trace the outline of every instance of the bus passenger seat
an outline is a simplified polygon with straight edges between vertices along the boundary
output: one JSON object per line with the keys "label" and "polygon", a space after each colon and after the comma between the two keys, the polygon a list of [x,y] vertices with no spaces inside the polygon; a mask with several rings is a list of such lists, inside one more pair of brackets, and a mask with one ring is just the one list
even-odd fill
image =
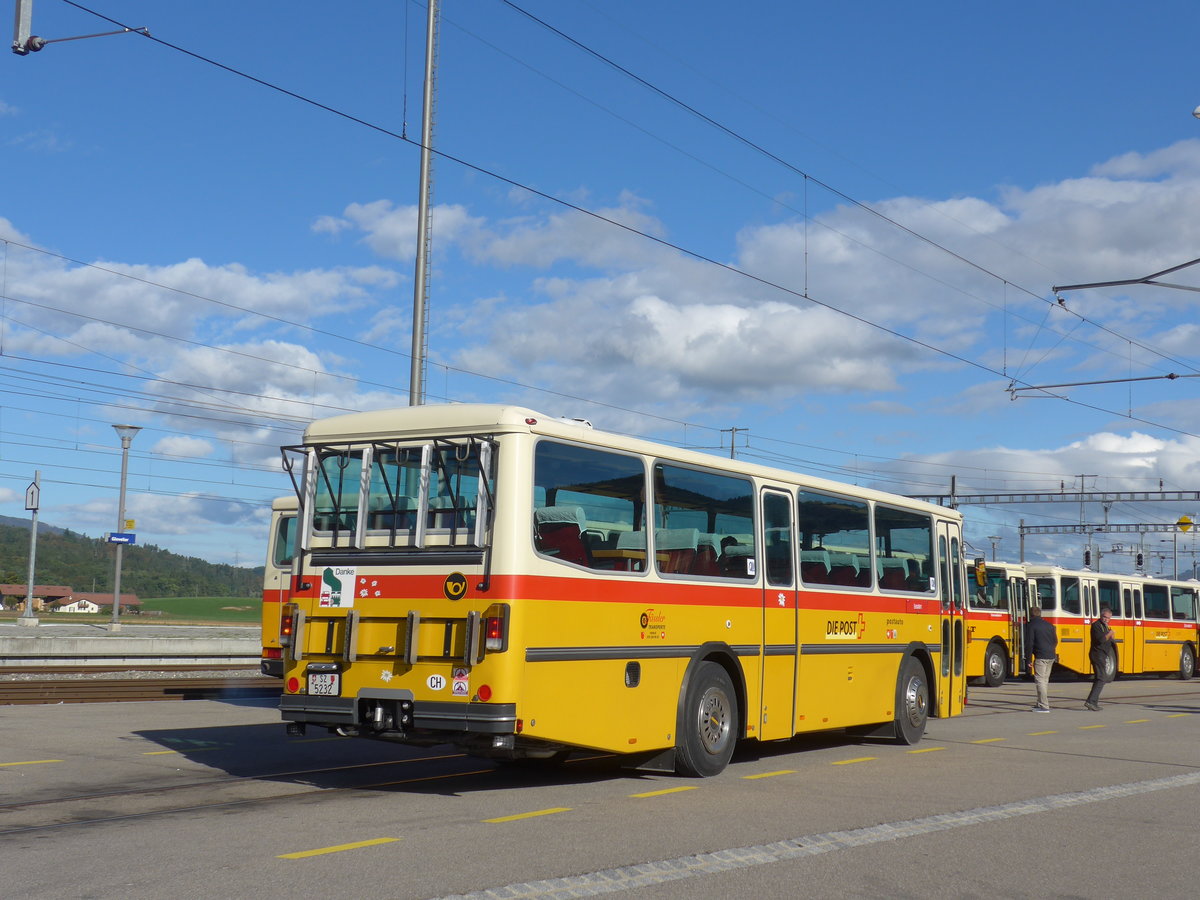
{"label": "bus passenger seat", "polygon": [[828,551],[819,549],[801,550],[801,575],[804,582],[810,584],[825,584],[830,583],[830,555]]}
{"label": "bus passenger seat", "polygon": [[684,528],[682,529],[658,529],[655,533],[655,549],[657,554],[667,553],[667,560],[659,563],[660,571],[671,573],[688,573],[696,555],[699,535],[698,528]]}
{"label": "bus passenger seat", "polygon": [[586,527],[586,518],[582,507],[540,507],[534,511],[535,527],[535,545],[540,552],[553,556],[560,560],[586,566],[591,566],[590,555],[582,537]]}
{"label": "bus passenger seat", "polygon": [[882,589],[893,590],[905,590],[908,586],[908,574],[906,560],[899,558],[881,558],[879,561],[882,573],[880,578],[879,585]]}
{"label": "bus passenger seat", "polygon": [[843,586],[856,586],[858,579],[858,562],[856,556],[846,553],[830,553],[830,583]]}
{"label": "bus passenger seat", "polygon": [[699,535],[696,551],[696,555],[691,568],[691,574],[706,576],[716,576],[721,574],[718,559],[719,536],[714,534],[705,533]]}

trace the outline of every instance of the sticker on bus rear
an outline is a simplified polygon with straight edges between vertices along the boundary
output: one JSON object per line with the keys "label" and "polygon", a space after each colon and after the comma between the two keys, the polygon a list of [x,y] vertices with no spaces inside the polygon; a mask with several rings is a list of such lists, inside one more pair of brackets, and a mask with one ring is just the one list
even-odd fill
{"label": "sticker on bus rear", "polygon": [[355,589],[357,577],[357,567],[334,566],[325,568],[322,573],[319,600],[319,607],[326,608],[348,608],[354,606]]}

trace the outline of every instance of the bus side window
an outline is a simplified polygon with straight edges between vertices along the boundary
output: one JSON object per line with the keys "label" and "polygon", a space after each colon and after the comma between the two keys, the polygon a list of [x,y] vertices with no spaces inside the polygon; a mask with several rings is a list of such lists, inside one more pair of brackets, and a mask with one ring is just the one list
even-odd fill
{"label": "bus side window", "polygon": [[876,568],[880,588],[884,590],[910,592],[929,593],[929,583],[927,578],[922,579],[919,574],[921,567],[927,565],[933,554],[932,521],[928,515],[892,508],[877,504],[874,509]]}
{"label": "bus side window", "polygon": [[789,495],[769,491],[763,495],[763,511],[764,533],[766,542],[765,553],[768,584],[774,586],[790,586],[793,582],[793,566],[791,532],[791,500]]}
{"label": "bus side window", "polygon": [[831,584],[849,587],[872,587],[873,577],[869,505],[861,500],[802,489],[798,499],[798,526],[800,537],[802,576],[807,584]]}
{"label": "bus side window", "polygon": [[1156,585],[1146,584],[1143,593],[1145,608],[1145,618],[1169,618],[1169,608],[1168,589],[1166,585]]}
{"label": "bus side window", "polygon": [[1065,577],[1061,578],[1062,599],[1061,608],[1063,612],[1071,613],[1079,615],[1083,613],[1083,609],[1079,579],[1074,577]]}
{"label": "bus side window", "polygon": [[[754,516],[755,494],[753,485],[747,478],[659,462],[654,465],[654,521],[656,525],[655,557],[658,571],[663,574],[752,579],[757,577],[757,553]],[[714,571],[711,556],[712,551],[718,554]]]}
{"label": "bus side window", "polygon": [[535,550],[545,557],[598,570],[617,571],[645,571],[645,540],[644,523],[645,473],[641,459],[630,455],[544,440],[539,442],[535,451],[532,530]]}

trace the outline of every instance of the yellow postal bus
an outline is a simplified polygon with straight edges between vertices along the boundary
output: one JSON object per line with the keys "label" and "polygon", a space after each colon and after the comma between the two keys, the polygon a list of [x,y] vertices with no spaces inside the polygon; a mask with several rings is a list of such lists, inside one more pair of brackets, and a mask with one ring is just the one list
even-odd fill
{"label": "yellow postal bus", "polygon": [[262,596],[262,650],[260,668],[263,675],[281,677],[283,673],[283,658],[281,641],[281,614],[290,595],[292,559],[294,551],[298,502],[294,495],[273,500]]}
{"label": "yellow postal bus", "polygon": [[349,735],[417,744],[453,743],[474,754],[502,758],[553,758],[581,748],[629,755],[630,764],[693,775],[715,775],[725,767],[739,739],[774,740],[809,731],[844,728],[917,742],[928,717],[959,714],[965,701],[963,617],[966,585],[959,512],[884,493],[598,431],[587,423],[499,405],[434,405],[337,417],[311,424],[301,445],[282,448],[300,502],[292,598],[285,606],[283,718],[294,735],[313,725]]}
{"label": "yellow postal bus", "polygon": [[1176,673],[1189,680],[1196,672],[1197,647],[1197,583],[1129,575],[1106,574],[1049,567],[1027,566],[1026,571],[1045,617],[1058,631],[1058,664],[1084,676],[1094,673],[1088,654],[1090,647],[1090,625],[1099,615],[1100,606],[1108,605],[1114,612],[1110,624],[1116,636],[1116,654],[1108,659],[1109,674]]}
{"label": "yellow postal bus", "polygon": [[966,671],[969,678],[978,678],[989,686],[999,686],[1011,675],[1019,675],[1027,657],[1023,642],[1030,593],[1024,565],[1003,562],[986,562],[980,558],[969,575],[968,603],[966,613]]}

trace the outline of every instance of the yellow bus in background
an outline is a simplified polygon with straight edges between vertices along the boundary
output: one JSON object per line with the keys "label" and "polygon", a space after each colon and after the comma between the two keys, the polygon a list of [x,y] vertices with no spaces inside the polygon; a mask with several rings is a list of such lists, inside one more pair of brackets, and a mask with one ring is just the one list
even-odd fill
{"label": "yellow bus in background", "polygon": [[1027,653],[1024,647],[1024,628],[1028,620],[1029,582],[1023,565],[1003,562],[987,562],[978,558],[969,574],[968,603],[966,613],[966,670],[969,678],[980,679],[989,686],[1000,686],[1008,677],[1022,675],[1027,667]]}
{"label": "yellow bus in background", "polygon": [[263,675],[283,677],[283,657],[281,643],[281,614],[290,596],[292,558],[294,554],[298,500],[292,495],[273,500],[262,595],[262,650],[260,666]]}
{"label": "yellow bus in background", "polygon": [[500,405],[433,405],[343,416],[312,423],[300,445],[282,448],[299,500],[292,597],[284,606],[282,717],[293,735],[313,726],[348,735],[420,745],[452,743],[475,755],[507,759],[560,757],[580,748],[626,755],[630,765],[703,777],[721,772],[740,739],[785,739],[802,732],[843,728],[912,743],[922,738],[928,715],[953,716],[964,709],[965,579],[959,512],[902,497],[595,430],[588,423]]}
{"label": "yellow bus in background", "polygon": [[1026,566],[1026,573],[1044,616],[1058,631],[1058,665],[1084,676],[1094,673],[1089,657],[1091,624],[1099,615],[1099,607],[1107,605],[1114,611],[1110,624],[1116,636],[1116,654],[1108,659],[1109,674],[1178,673],[1185,681],[1195,675],[1197,654],[1197,592],[1200,582],[1171,580],[1134,575],[1117,575],[1040,566]]}

